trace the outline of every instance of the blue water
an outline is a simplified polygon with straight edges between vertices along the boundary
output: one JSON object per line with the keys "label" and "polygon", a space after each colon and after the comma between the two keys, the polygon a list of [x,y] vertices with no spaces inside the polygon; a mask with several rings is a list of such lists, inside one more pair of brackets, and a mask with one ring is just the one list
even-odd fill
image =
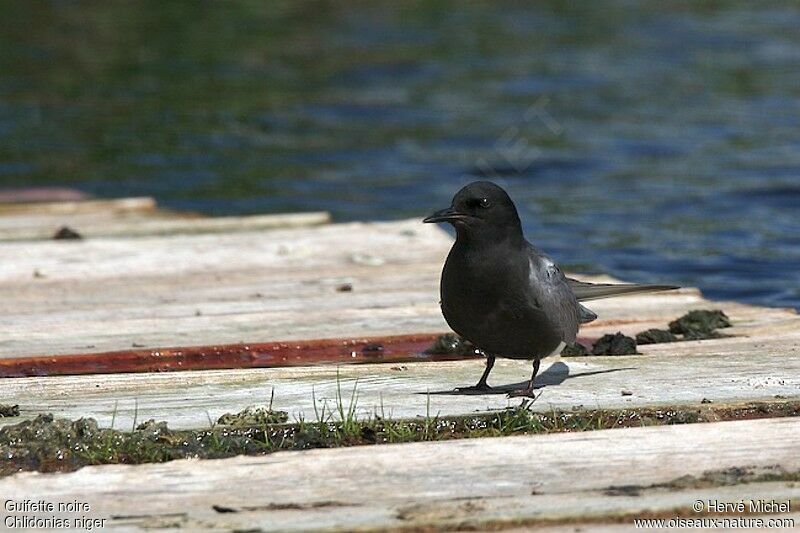
{"label": "blue water", "polygon": [[800,31],[800,4],[793,2],[538,2],[442,2],[98,3],[52,2],[4,2],[0,26],[0,186],[67,185],[101,196],[154,195],[163,205],[218,215],[324,209],[340,220],[416,218],[447,205],[456,189],[474,179],[492,179],[507,188],[519,206],[529,238],[569,268],[611,274],[627,280],[700,286],[708,296],[775,306],[800,307]]}

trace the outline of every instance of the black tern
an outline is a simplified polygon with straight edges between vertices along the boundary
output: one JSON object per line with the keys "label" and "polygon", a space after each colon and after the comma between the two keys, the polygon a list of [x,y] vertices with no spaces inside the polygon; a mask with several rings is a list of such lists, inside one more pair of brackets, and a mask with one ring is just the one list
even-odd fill
{"label": "black tern", "polygon": [[529,396],[533,394],[534,382],[542,358],[559,353],[565,345],[574,343],[580,325],[596,320],[597,315],[579,302],[626,294],[678,289],[670,285],[608,284],[586,283],[566,277],[555,262],[525,239],[517,209],[505,190],[490,181],[478,181],[465,186],[454,196],[451,206],[441,210],[424,219],[425,223],[447,222],[455,227],[456,239],[444,265],[440,283],[441,310],[448,324],[455,332],[471,342],[487,356],[486,368],[476,386],[458,389],[468,391],[491,391],[487,379],[497,357],[533,360],[533,372],[526,388],[510,392],[510,396]]}

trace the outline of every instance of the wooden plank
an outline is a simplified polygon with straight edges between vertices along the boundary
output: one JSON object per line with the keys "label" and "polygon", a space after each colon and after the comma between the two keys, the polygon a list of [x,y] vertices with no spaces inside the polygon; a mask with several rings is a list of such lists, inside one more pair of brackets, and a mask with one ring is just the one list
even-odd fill
{"label": "wooden plank", "polygon": [[[458,415],[519,405],[520,399],[509,400],[503,391],[513,386],[520,387],[530,372],[529,362],[498,359],[489,383],[500,388],[497,394],[467,395],[447,394],[457,387],[474,384],[482,371],[483,361],[431,362],[394,364],[332,365],[286,368],[7,379],[0,381],[0,397],[4,403],[19,404],[23,419],[49,412],[65,418],[94,417],[103,426],[109,427],[116,410],[116,427],[129,428],[135,418],[165,420],[174,428],[200,428],[227,412],[237,412],[250,405],[268,403],[274,389],[274,408],[287,411],[292,418],[315,419],[314,397],[320,405],[335,406],[339,387],[348,404],[352,388],[357,387],[357,414],[364,418],[382,412],[397,419],[429,415]],[[545,386],[532,408],[537,411],[654,406],[697,404],[704,399],[718,403],[773,399],[777,396],[793,399],[800,398],[800,333],[796,319],[793,333],[779,337],[740,337],[640,347],[641,356],[558,358],[546,359],[537,383]],[[19,419],[5,419],[1,423],[13,423]]]}
{"label": "wooden plank", "polygon": [[86,236],[117,237],[147,236],[158,235],[183,235],[265,230],[279,228],[302,228],[326,224],[332,220],[328,212],[304,212],[302,213],[292,213],[261,215],[220,217],[208,218],[176,218],[158,221],[154,220],[144,222],[140,224],[120,224],[110,227],[89,231]]}
{"label": "wooden plank", "polygon": [[0,204],[13,203],[54,202],[79,201],[90,199],[90,195],[82,191],[76,189],[64,187],[32,187],[28,188],[7,188],[0,189]]}
{"label": "wooden plank", "polygon": [[[395,223],[358,223],[235,234],[145,237],[138,239],[108,239],[73,242],[0,243],[0,253],[17,260],[0,264],[0,357],[104,352],[131,348],[135,344],[144,348],[266,342],[301,339],[389,335],[447,330],[437,304],[438,273],[450,239],[445,233],[414,220]],[[348,292],[337,290],[346,283],[353,289]]]}
{"label": "wooden plank", "polygon": [[[800,494],[800,484],[788,481],[759,481],[759,476],[800,471],[800,419],[786,418],[674,426],[630,428],[587,432],[316,450],[210,461],[184,460],[162,464],[88,467],[70,474],[23,473],[0,480],[0,492],[19,500],[63,502],[76,500],[90,504],[89,516],[107,519],[105,527],[133,530],[170,527],[191,530],[257,529],[263,531],[451,528],[474,529],[545,525],[579,527],[598,523],[631,525],[634,516],[663,516],[716,517],[725,516],[708,510],[708,501],[772,500],[793,502],[794,518]],[[729,483],[734,468],[745,469],[747,485],[716,483],[710,472],[726,472]],[[700,499],[705,509],[699,513],[692,511],[693,502]],[[788,515],[770,514],[771,519]]]}
{"label": "wooden plank", "polygon": [[329,339],[233,345],[127,350],[123,351],[73,355],[0,359],[0,377],[18,377],[140,372],[154,372],[238,368],[265,368],[295,366],[306,366],[323,363],[356,364],[372,362],[391,363],[426,361],[446,361],[480,357],[476,353],[464,354],[436,354],[424,353],[439,337],[434,334],[411,334],[404,335],[351,339]]}
{"label": "wooden plank", "polygon": [[[113,239],[75,243],[0,243],[0,250],[17,260],[0,265],[0,356],[8,362],[27,355],[92,354],[121,349],[160,354],[162,347],[305,340],[322,337],[361,338],[447,331],[436,300],[440,265],[452,241],[444,232],[413,220],[388,223],[356,223],[258,233]],[[666,323],[693,308],[723,308],[734,321],[730,338],[640,347],[645,356],[554,360],[542,379],[549,385],[537,405],[548,408],[633,406],[696,402],[704,397],[716,401],[762,399],[777,395],[793,397],[798,393],[798,359],[786,356],[798,353],[799,317],[792,311],[706,301],[695,289],[591,302],[601,319],[583,329],[582,335],[593,337],[620,330],[629,334]],[[266,397],[275,386],[277,407],[312,419],[312,389],[321,401],[335,398],[337,367],[323,366],[305,369],[128,375],[80,379],[42,378],[0,381],[3,401],[21,404],[25,417],[45,412],[68,417],[92,416],[107,425],[118,402],[120,424],[128,424],[138,400],[140,417],[162,419],[177,427],[206,426],[209,417],[237,411]],[[456,363],[373,365],[338,370],[346,389],[358,378],[360,412],[373,412],[382,405],[399,418],[425,414],[427,391],[445,391],[474,382],[481,371],[481,361]],[[431,404],[432,413],[455,414],[509,406],[503,395],[469,396],[434,395]],[[500,361],[492,376],[492,384],[519,384],[530,372],[526,362]],[[30,279],[33,269],[45,277]],[[249,356],[246,350],[231,357]],[[623,398],[621,389],[634,393]],[[336,290],[346,283],[350,291]]]}
{"label": "wooden plank", "polygon": [[0,241],[17,241],[51,239],[58,229],[66,226],[80,234],[83,238],[134,237],[161,235],[183,235],[203,233],[216,233],[269,230],[279,228],[305,227],[330,223],[330,215],[325,212],[316,212],[209,218],[160,210],[153,212],[125,211],[121,212],[82,213],[50,214],[34,214],[23,216],[0,216]]}
{"label": "wooden plank", "polygon": [[91,213],[123,212],[136,211],[154,211],[157,206],[156,201],[150,197],[132,197],[130,198],[108,199],[96,199],[75,201],[38,202],[30,203],[0,203],[0,216],[5,217],[13,215],[34,214],[58,214]]}
{"label": "wooden plank", "polygon": [[83,237],[101,237],[103,232],[112,231],[116,228],[136,227],[140,224],[150,224],[169,221],[181,216],[171,212],[156,210],[151,212],[135,211],[82,212],[61,214],[45,213],[37,213],[8,216],[0,216],[0,241],[14,241],[47,240],[53,239],[56,233],[66,226]]}
{"label": "wooden plank", "polygon": [[269,229],[313,226],[330,222],[330,215],[325,212],[287,213],[263,215],[220,217],[207,217],[197,214],[159,209],[153,197],[50,202],[22,203],[18,202],[0,203],[0,241],[50,239],[61,228],[67,226],[86,238],[109,237],[137,237],[141,236],[254,231]]}
{"label": "wooden plank", "polygon": [[[265,234],[257,232],[89,240],[77,242],[0,242],[0,254],[16,259],[0,264],[0,358],[95,353],[129,349],[268,342],[307,339],[376,336],[448,331],[438,306],[438,278],[452,239],[445,232],[415,220],[386,223],[350,223],[308,228],[278,229]],[[602,318],[584,331],[589,337],[612,328],[626,330],[664,323],[689,309],[711,305],[693,289],[666,294],[627,297],[593,303]],[[732,304],[725,307],[735,320],[781,320],[790,313]],[[352,291],[337,290],[347,284]]]}

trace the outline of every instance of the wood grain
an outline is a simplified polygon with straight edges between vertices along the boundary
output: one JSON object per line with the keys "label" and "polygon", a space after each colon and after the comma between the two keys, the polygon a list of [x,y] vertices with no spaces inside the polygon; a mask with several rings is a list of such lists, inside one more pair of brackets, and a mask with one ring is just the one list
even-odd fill
{"label": "wood grain", "polygon": [[[573,528],[595,523],[631,524],[634,516],[645,515],[716,516],[709,512],[693,513],[690,506],[697,499],[737,502],[741,499],[800,500],[800,485],[786,481],[755,482],[760,475],[800,471],[800,419],[769,419],[706,424],[618,429],[589,432],[287,452],[266,456],[207,461],[185,460],[153,465],[88,467],[74,473],[55,475],[24,473],[0,480],[0,492],[18,499],[89,502],[92,516],[108,518],[107,527],[135,529],[175,527],[185,530],[259,529],[263,531],[314,530],[341,531],[425,528],[478,528],[570,524]],[[738,467],[750,471],[748,485],[716,486],[712,483],[692,485],[691,478]],[[669,484],[682,477],[680,485]]]}
{"label": "wood grain", "polygon": [[[164,347],[243,345],[225,348],[232,359],[248,356],[244,345],[317,339],[431,335],[448,330],[438,307],[438,276],[452,239],[438,228],[412,221],[274,228],[270,218],[206,219],[159,211],[151,200],[43,205],[0,207],[0,278],[0,363],[11,365],[28,357],[114,357],[111,351],[158,353]],[[726,486],[662,486],[679,477],[740,466],[773,474],[799,470],[800,419],[775,419],[734,422],[283,453],[270,456],[146,465],[91,467],[65,475],[20,474],[0,480],[0,492],[16,499],[89,502],[90,515],[107,519],[106,527],[127,530],[178,528],[184,530],[316,530],[549,527],[552,531],[630,528],[632,515],[685,512],[695,499],[733,501],[743,498],[800,499],[800,487],[779,480]],[[20,404],[23,420],[46,412],[71,419],[89,415],[108,427],[116,410],[116,427],[130,427],[133,418],[165,420],[174,428],[203,427],[221,414],[268,402],[274,390],[274,407],[313,421],[315,404],[336,404],[337,389],[357,391],[357,416],[457,415],[518,405],[504,397],[504,387],[519,386],[530,372],[526,362],[498,360],[490,380],[500,394],[452,395],[453,388],[474,383],[482,370],[482,360],[353,365],[319,364],[304,367],[0,379],[0,401]],[[640,347],[641,356],[547,359],[537,383],[543,385],[534,410],[614,408],[755,400],[800,398],[800,318],[792,311],[705,300],[695,288],[667,293],[631,296],[590,303],[601,318],[582,330],[583,337],[661,327],[691,309],[721,308],[735,323],[724,338]],[[82,241],[16,240],[45,238],[66,220],[88,237]],[[325,221],[314,214],[280,223],[301,226]]]}
{"label": "wood grain", "polygon": [[[52,358],[71,353],[95,354],[113,350],[159,353],[165,347],[304,340],[325,337],[431,334],[448,331],[438,308],[437,287],[441,264],[452,240],[437,228],[412,220],[386,223],[357,223],[245,233],[90,240],[80,243],[4,243],[0,247],[17,261],[0,264],[0,357],[9,365],[22,356],[37,355]],[[611,407],[762,399],[778,396],[796,397],[800,389],[800,318],[792,311],[705,300],[696,289],[595,301],[591,307],[602,317],[580,332],[588,338],[620,330],[629,334],[666,323],[693,308],[723,308],[736,325],[724,331],[732,337],[701,341],[643,346],[641,356],[546,360],[540,380],[546,386],[536,408]],[[122,376],[28,378],[0,381],[2,401],[19,403],[25,418],[46,412],[69,417],[92,416],[107,426],[116,407],[120,427],[128,427],[137,404],[140,418],[165,420],[175,427],[203,427],[213,417],[266,401],[274,387],[276,407],[308,419],[313,417],[312,390],[320,401],[334,402],[338,376],[346,390],[358,380],[359,412],[365,416],[383,407],[397,418],[424,415],[428,406],[426,392],[445,392],[477,381],[483,361],[350,366],[324,365],[305,368],[133,374]],[[434,394],[430,403],[432,412],[450,415],[510,406],[504,394],[471,396]],[[499,361],[489,383],[508,386],[521,383],[529,373],[528,362]],[[31,269],[38,269],[46,277],[29,279]],[[336,290],[347,283],[352,291]]]}
{"label": "wood grain", "polygon": [[66,226],[85,238],[96,238],[117,237],[126,238],[159,235],[181,235],[205,233],[224,233],[267,230],[277,228],[306,227],[330,223],[330,215],[325,212],[315,212],[207,218],[197,215],[152,209],[134,204],[130,209],[113,209],[105,211],[81,210],[59,212],[51,210],[23,214],[19,213],[12,216],[3,213],[0,206],[0,241],[19,241],[52,239],[59,229]]}
{"label": "wood grain", "polygon": [[[145,348],[228,344],[443,331],[447,330],[438,308],[436,293],[438,270],[448,247],[449,236],[416,220],[396,223],[357,223],[255,232],[61,241],[0,243],[0,255],[16,258],[0,265],[0,357],[93,353],[129,349],[135,344]],[[337,289],[346,283],[353,288],[348,293]]]}
{"label": "wood grain", "polygon": [[[342,388],[347,404],[354,386],[357,392],[357,415],[363,418],[383,413],[399,419],[430,415],[458,415],[519,405],[520,399],[509,400],[501,389],[497,394],[473,395],[449,394],[457,387],[474,384],[482,371],[483,361],[387,364],[335,365],[283,368],[8,379],[0,381],[0,391],[5,403],[19,404],[23,419],[49,412],[67,418],[94,417],[104,426],[110,426],[115,410],[117,428],[129,428],[136,414],[141,421],[150,418],[168,421],[170,427],[187,428],[208,427],[209,418],[215,420],[223,414],[237,412],[250,405],[267,405],[274,389],[274,408],[287,411],[291,418],[315,419],[314,397],[320,405],[336,406],[338,387]],[[555,358],[545,360],[537,383],[543,387],[533,409],[539,411],[650,406],[699,405],[702,400],[718,403],[769,400],[779,396],[789,399],[800,398],[800,343],[796,334],[792,340],[762,340],[756,354],[752,353],[752,341],[744,338],[642,347],[642,356]],[[492,386],[519,387],[529,374],[530,366],[525,361],[498,360],[489,382]],[[0,423],[11,423],[20,419],[0,419]]]}

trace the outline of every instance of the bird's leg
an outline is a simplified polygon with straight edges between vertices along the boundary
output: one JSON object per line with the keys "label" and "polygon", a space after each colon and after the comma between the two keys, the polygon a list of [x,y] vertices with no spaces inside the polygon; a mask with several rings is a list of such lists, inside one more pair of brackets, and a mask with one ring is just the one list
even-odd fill
{"label": "bird's leg", "polygon": [[519,396],[534,397],[534,381],[537,374],[539,370],[540,364],[539,358],[535,359],[534,358],[532,375],[527,387],[523,389],[514,390],[508,393],[508,397],[521,397]]}
{"label": "bird's leg", "polygon": [[483,389],[489,389],[492,388],[488,386],[487,381],[489,375],[494,365],[495,361],[495,356],[491,355],[487,355],[486,365],[483,373],[476,386],[476,388]]}
{"label": "bird's leg", "polygon": [[495,356],[491,355],[486,355],[486,367],[479,381],[475,386],[465,387],[461,387],[457,388],[458,391],[462,391],[466,392],[473,391],[489,391],[493,389],[487,384],[488,376],[494,365],[495,361]]}

